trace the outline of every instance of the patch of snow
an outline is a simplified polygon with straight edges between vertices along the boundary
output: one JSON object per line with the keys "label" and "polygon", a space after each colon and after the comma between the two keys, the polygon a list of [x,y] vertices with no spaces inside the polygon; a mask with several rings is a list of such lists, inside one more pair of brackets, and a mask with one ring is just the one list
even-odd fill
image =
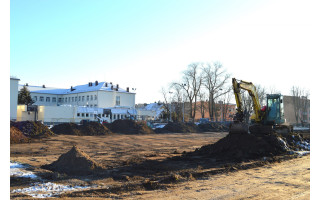
{"label": "patch of snow", "polygon": [[10,169],[13,168],[26,168],[26,166],[20,163],[16,162],[10,162]]}
{"label": "patch of snow", "polygon": [[308,142],[304,141],[300,142],[301,141],[297,141],[296,144],[296,145],[305,150],[306,150],[310,151],[310,144]]}
{"label": "patch of snow", "polygon": [[310,154],[310,151],[294,151],[294,153],[299,154],[297,155],[302,156]]}
{"label": "patch of snow", "polygon": [[18,177],[27,178],[36,179],[37,177],[33,172],[29,171],[19,168],[10,168],[10,176]]}
{"label": "patch of snow", "polygon": [[27,188],[17,189],[11,191],[11,193],[21,193],[29,195],[35,198],[44,198],[53,197],[65,192],[70,191],[84,190],[85,189],[96,187],[97,186],[75,186],[67,185],[57,184],[50,182],[46,182],[48,183],[35,183],[31,186]]}
{"label": "patch of snow", "polygon": [[19,177],[35,179],[38,178],[33,172],[26,170],[24,169],[28,167],[29,166],[16,162],[10,162],[10,176]]}
{"label": "patch of snow", "polygon": [[278,140],[281,144],[285,151],[286,150],[290,150],[290,149],[287,145],[287,144],[282,138],[278,137]]}

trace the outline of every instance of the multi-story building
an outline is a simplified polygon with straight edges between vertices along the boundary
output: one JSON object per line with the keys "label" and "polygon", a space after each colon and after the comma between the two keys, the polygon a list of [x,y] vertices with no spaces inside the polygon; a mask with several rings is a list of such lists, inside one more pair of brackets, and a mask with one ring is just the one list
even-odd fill
{"label": "multi-story building", "polygon": [[136,113],[134,106],[135,106],[135,92],[130,91],[128,87],[125,89],[120,88],[118,84],[114,85],[111,83],[94,81],[84,85],[72,86],[68,89],[52,88],[44,86],[46,85],[41,86],[19,85],[19,90],[24,86],[26,86],[30,92],[31,96],[34,101],[33,108],[31,106],[19,105],[18,108],[18,120],[26,120],[30,118],[43,121],[47,123],[74,122],[78,122],[84,119],[92,120],[94,119],[98,119],[110,122],[117,119],[122,119],[130,117],[135,117]]}

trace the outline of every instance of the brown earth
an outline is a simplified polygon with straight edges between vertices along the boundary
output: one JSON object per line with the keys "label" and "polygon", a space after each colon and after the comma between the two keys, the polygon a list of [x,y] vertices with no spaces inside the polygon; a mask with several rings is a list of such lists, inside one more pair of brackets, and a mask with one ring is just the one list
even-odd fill
{"label": "brown earth", "polygon": [[101,124],[97,122],[89,122],[82,125],[78,125],[74,123],[64,123],[57,125],[54,126],[51,130],[56,134],[75,135],[103,135],[112,134],[112,133],[108,128]]}
{"label": "brown earth", "polygon": [[127,120],[115,120],[114,122],[105,125],[111,130],[116,133],[131,134],[154,134],[154,132],[150,127],[149,128],[145,122],[137,122],[133,120],[129,120],[125,119]]}
{"label": "brown earth", "polygon": [[93,174],[102,170],[104,167],[92,159],[89,155],[82,151],[76,146],[73,146],[70,151],[66,153],[61,155],[58,159],[52,163],[47,165],[43,165],[42,168],[50,170],[56,172],[64,173],[70,175],[84,175]]}
{"label": "brown earth", "polygon": [[[193,152],[205,145],[211,145],[227,135],[227,133],[194,133],[182,134],[177,133],[173,134],[129,135],[118,134],[97,136],[57,135],[35,143],[27,144],[11,144],[11,160],[32,165],[32,170],[44,179],[53,182],[65,184],[98,185],[98,188],[85,191],[64,193],[60,197],[66,199],[130,198],[135,199],[168,199],[184,199],[188,198],[199,199],[210,199],[215,197],[223,199],[252,197],[257,199],[261,197],[266,198],[289,197],[295,197],[299,193],[308,198],[310,173],[305,167],[309,165],[309,156],[298,159],[296,155],[275,156],[262,159],[248,160],[240,162],[220,160],[209,156],[197,155],[186,156],[188,152]],[[101,174],[81,176],[67,175],[42,169],[40,167],[58,160],[60,156],[70,150],[75,144],[93,160],[105,167]],[[20,180],[11,180],[11,189],[25,187],[28,182]],[[274,192],[266,193],[263,186],[270,187],[276,182],[276,190],[284,190],[285,194]],[[33,199],[21,194],[12,194],[11,199]],[[280,173],[268,169],[282,164]],[[268,176],[272,172],[272,179],[268,180]],[[260,191],[253,185],[260,185]],[[299,174],[303,174],[303,182],[300,178]],[[299,182],[291,182],[298,178]],[[234,175],[228,177],[230,173]],[[247,171],[250,175],[246,176]]]}
{"label": "brown earth", "polygon": [[22,143],[29,142],[30,140],[30,138],[26,137],[19,129],[13,126],[11,126],[10,129],[10,144],[18,143]]}
{"label": "brown earth", "polygon": [[158,128],[154,131],[157,133],[191,133],[200,132],[200,129],[193,123],[174,122],[169,122],[162,128]]}
{"label": "brown earth", "polygon": [[40,122],[28,121],[20,121],[16,122],[10,121],[10,127],[15,127],[19,129],[25,136],[33,138],[41,138],[48,137],[54,135],[54,134],[48,127],[44,125]]}

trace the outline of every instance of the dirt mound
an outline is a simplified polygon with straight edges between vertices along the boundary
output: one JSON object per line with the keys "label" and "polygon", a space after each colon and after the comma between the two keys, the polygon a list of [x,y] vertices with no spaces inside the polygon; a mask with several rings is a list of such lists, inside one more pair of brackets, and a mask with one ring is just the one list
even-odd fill
{"label": "dirt mound", "polygon": [[266,156],[273,156],[282,154],[287,152],[288,148],[286,144],[282,138],[274,133],[270,133],[269,135],[263,135],[257,136],[250,134],[229,134],[224,138],[221,139],[217,142],[213,144],[203,146],[199,149],[197,149],[194,153],[198,155],[212,157],[221,159],[226,160],[242,160],[260,158]]}
{"label": "dirt mound", "polygon": [[74,135],[105,135],[113,133],[108,129],[108,128],[101,124],[97,122],[89,122],[83,125],[78,125],[74,123],[65,123],[57,125],[56,125],[51,129],[55,134]]}
{"label": "dirt mound", "polygon": [[191,133],[198,132],[200,131],[197,126],[193,123],[174,122],[173,122],[170,122],[162,128],[159,128],[154,131],[157,133]]}
{"label": "dirt mound", "polygon": [[152,134],[155,132],[149,127],[148,127],[146,123],[142,122],[137,122],[133,120],[116,120],[112,123],[107,125],[112,131],[116,133],[131,134]]}
{"label": "dirt mound", "polygon": [[28,121],[22,121],[16,122],[10,121],[10,127],[15,127],[19,129],[25,136],[33,138],[39,138],[46,137],[54,135],[54,134],[48,127],[44,125],[40,122]]}
{"label": "dirt mound", "polygon": [[217,123],[202,123],[204,124],[199,124],[198,127],[201,131],[206,132],[224,132],[229,131],[229,127],[225,125]]}
{"label": "dirt mound", "polygon": [[19,143],[25,143],[30,141],[30,138],[29,138],[24,135],[23,134],[19,129],[13,126],[11,127],[10,128],[10,144]]}
{"label": "dirt mound", "polygon": [[52,163],[51,164],[42,166],[42,168],[70,175],[77,175],[79,176],[93,174],[105,168],[89,157],[85,152],[81,151],[78,147],[74,146],[73,146],[71,150],[66,153],[61,155],[58,159]]}

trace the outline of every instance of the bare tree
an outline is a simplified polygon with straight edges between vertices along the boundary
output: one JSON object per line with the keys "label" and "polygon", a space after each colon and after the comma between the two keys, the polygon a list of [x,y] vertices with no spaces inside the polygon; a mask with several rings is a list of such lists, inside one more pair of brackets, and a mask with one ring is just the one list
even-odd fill
{"label": "bare tree", "polygon": [[227,114],[228,112],[229,106],[231,99],[231,98],[233,95],[231,91],[231,87],[230,86],[229,92],[223,95],[222,98],[223,104],[222,111],[223,115],[222,116],[222,120],[225,121],[226,119]]}
{"label": "bare tree", "polygon": [[182,121],[183,110],[183,105],[182,103],[183,99],[182,99],[184,95],[183,94],[184,91],[183,91],[179,85],[174,84],[170,87],[173,92],[172,103],[173,101],[173,108],[172,112],[174,113],[174,121]]}
{"label": "bare tree", "polygon": [[297,86],[293,86],[291,90],[291,94],[293,98],[294,110],[294,111],[296,122],[297,123],[301,122],[302,125],[304,125],[304,121],[307,120],[303,118],[304,114],[308,112],[310,107],[310,101],[308,100],[309,96],[309,91],[304,89],[302,89]]}
{"label": "bare tree", "polygon": [[[243,102],[244,116],[246,124],[247,123],[249,123],[249,120],[251,115],[253,111],[253,103],[252,98],[247,91],[243,90],[242,90],[241,94]],[[266,89],[263,87],[259,85],[257,85],[255,86],[258,97],[258,98],[260,105],[262,105],[266,104]]]}
{"label": "bare tree", "polygon": [[270,87],[269,88],[269,94],[279,94],[282,93],[278,90],[273,86],[272,86]]}
{"label": "bare tree", "polygon": [[190,118],[194,120],[196,111],[196,105],[198,94],[203,83],[203,78],[200,71],[200,63],[191,63],[186,71],[183,72],[182,83],[173,83],[172,85],[178,86],[184,91],[189,102],[188,102],[190,107],[189,114]]}
{"label": "bare tree", "polygon": [[229,79],[230,78],[230,74],[226,73],[226,70],[223,70],[223,67],[221,63],[217,62],[213,63],[207,63],[205,67],[203,68],[204,76],[204,84],[208,91],[209,100],[208,104],[209,110],[209,115],[211,120],[213,120],[214,114],[216,118],[216,104],[215,102],[217,98],[229,92],[229,90],[225,90],[223,91],[225,85]]}
{"label": "bare tree", "polygon": [[200,112],[201,114],[201,118],[205,118],[205,113],[207,109],[207,100],[206,100],[207,98],[206,93],[204,91],[200,91],[199,94],[199,98],[200,102],[197,106],[197,108]]}
{"label": "bare tree", "polygon": [[170,111],[169,102],[168,104],[169,99],[167,95],[168,95],[168,92],[163,86],[161,92],[162,93],[164,100],[164,101],[163,105],[165,110],[164,111],[164,115],[163,117],[168,119],[169,113],[170,115]]}

